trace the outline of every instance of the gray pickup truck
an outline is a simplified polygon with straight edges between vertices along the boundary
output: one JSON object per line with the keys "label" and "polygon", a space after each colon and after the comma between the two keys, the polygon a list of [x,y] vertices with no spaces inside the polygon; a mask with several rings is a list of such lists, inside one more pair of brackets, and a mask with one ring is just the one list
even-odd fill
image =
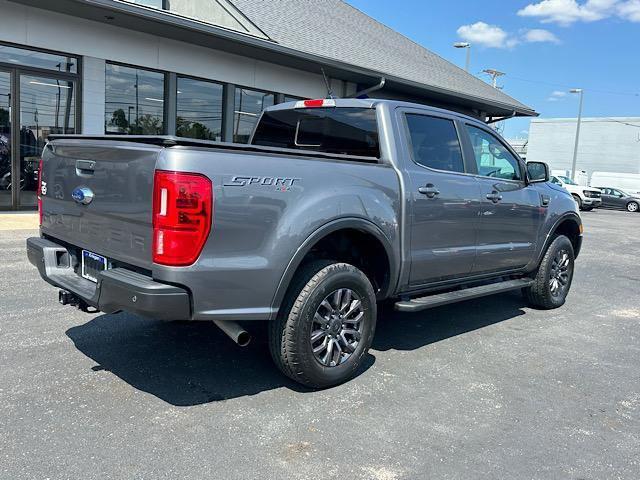
{"label": "gray pickup truck", "polygon": [[271,107],[262,114],[249,145],[228,144],[171,137],[52,136],[44,150],[39,183],[40,236],[27,240],[28,258],[47,282],[59,288],[59,301],[92,312],[130,312],[159,319],[213,321],[241,346],[249,342],[250,321],[269,321],[270,349],[277,366],[289,377],[311,387],[328,387],[352,377],[373,341],[378,303],[390,299],[398,311],[416,311],[500,292],[521,289],[530,303],[542,309],[563,306],[571,284],[575,260],[582,243],[582,223],[571,195],[548,182],[550,172],[544,163],[524,163],[490,127],[474,118],[426,106],[386,100],[329,99],[300,101]]}

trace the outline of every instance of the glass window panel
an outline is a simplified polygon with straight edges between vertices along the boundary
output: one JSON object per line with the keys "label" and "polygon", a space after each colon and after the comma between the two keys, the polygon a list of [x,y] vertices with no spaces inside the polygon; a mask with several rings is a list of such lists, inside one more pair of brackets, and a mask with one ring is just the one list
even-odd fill
{"label": "glass window panel", "polygon": [[223,86],[216,83],[186,78],[178,77],[177,90],[177,106],[176,135],[183,137],[220,141],[222,126],[222,106]]}
{"label": "glass window panel", "polygon": [[10,83],[11,79],[9,73],[0,71],[0,209],[12,206],[11,189],[11,129],[10,106],[11,93]]}
{"label": "glass window panel", "polygon": [[36,192],[39,161],[47,138],[50,134],[72,134],[76,132],[75,104],[75,82],[44,77],[24,75],[20,77],[20,144],[19,148],[20,166],[20,206],[36,206]]}
{"label": "glass window panel", "polygon": [[27,66],[69,73],[77,73],[77,58],[70,57],[31,50],[3,45],[0,45],[0,62],[8,63],[17,66]]}
{"label": "glass window panel", "polygon": [[253,145],[310,150],[338,154],[362,156],[379,157],[379,144],[377,122],[375,109],[363,108],[326,108],[288,109],[268,112],[264,114],[253,139]]}
{"label": "glass window panel", "polygon": [[407,114],[406,118],[414,161],[423,166],[444,171],[465,172],[461,148],[455,126],[453,121],[445,119],[416,114]]}
{"label": "glass window panel", "polygon": [[473,149],[479,175],[511,180],[520,180],[522,177],[520,163],[498,139],[493,135],[482,129],[468,125],[466,126]]}
{"label": "glass window panel", "polygon": [[106,64],[105,104],[105,133],[110,134],[161,135],[164,131],[164,73],[111,64]]}
{"label": "glass window panel", "polygon": [[259,117],[261,112],[266,108],[275,104],[275,94],[240,88],[236,88],[235,95],[234,122],[234,143],[248,143],[248,142]]}

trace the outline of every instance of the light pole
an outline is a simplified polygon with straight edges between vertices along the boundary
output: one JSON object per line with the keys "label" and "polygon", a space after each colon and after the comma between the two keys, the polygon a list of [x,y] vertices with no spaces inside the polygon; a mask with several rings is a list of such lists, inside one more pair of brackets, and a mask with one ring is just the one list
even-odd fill
{"label": "light pole", "polygon": [[452,45],[456,48],[461,49],[463,48],[466,49],[466,54],[465,71],[469,72],[470,64],[470,54],[471,44],[467,42],[457,42]]}
{"label": "light pole", "polygon": [[570,93],[579,94],[580,96],[579,102],[579,106],[576,130],[572,164],[571,179],[575,182],[576,169],[577,163],[577,159],[579,143],[579,137],[580,133],[581,123],[583,104],[583,90],[580,88],[575,88],[570,90]]}

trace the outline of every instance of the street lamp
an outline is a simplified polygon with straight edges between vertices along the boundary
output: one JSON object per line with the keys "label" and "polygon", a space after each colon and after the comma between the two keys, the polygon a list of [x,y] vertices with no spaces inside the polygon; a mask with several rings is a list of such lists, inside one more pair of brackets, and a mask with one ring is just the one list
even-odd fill
{"label": "street lamp", "polygon": [[580,95],[578,115],[577,122],[575,138],[575,142],[573,155],[571,175],[572,180],[575,182],[577,160],[581,123],[583,104],[583,90],[580,88],[575,88],[568,91],[571,93]]}
{"label": "street lamp", "polygon": [[452,45],[456,48],[459,49],[465,48],[466,50],[466,56],[465,71],[469,72],[470,64],[470,54],[471,44],[467,42],[457,42]]}

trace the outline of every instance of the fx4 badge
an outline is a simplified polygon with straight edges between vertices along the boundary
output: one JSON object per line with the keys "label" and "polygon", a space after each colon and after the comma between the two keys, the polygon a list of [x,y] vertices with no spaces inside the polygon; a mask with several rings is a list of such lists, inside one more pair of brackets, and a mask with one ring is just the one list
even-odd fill
{"label": "fx4 badge", "polygon": [[223,184],[224,186],[235,187],[233,186],[241,187],[253,185],[266,186],[274,187],[278,191],[289,191],[293,187],[294,183],[299,182],[303,179],[299,178],[283,177],[260,177],[238,176],[233,176],[231,180]]}

